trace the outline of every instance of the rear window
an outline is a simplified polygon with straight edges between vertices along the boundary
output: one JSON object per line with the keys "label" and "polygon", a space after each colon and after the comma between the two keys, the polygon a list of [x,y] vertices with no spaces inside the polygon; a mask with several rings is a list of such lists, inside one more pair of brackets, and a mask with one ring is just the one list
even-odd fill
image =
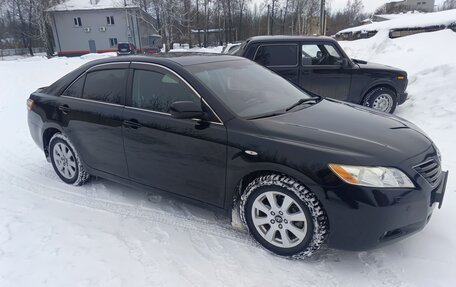
{"label": "rear window", "polygon": [[121,96],[125,91],[125,87],[124,83],[126,82],[127,74],[127,69],[113,69],[111,70],[103,70],[91,72],[86,75],[86,79],[84,87],[83,94],[82,98],[97,101],[116,104],[120,103]]}
{"label": "rear window", "polygon": [[121,49],[128,50],[129,48],[129,44],[127,43],[121,43],[119,44],[118,45],[118,49],[121,50]]}
{"label": "rear window", "polygon": [[298,62],[298,45],[294,44],[272,44],[270,45],[261,45],[257,50],[255,56],[254,61],[262,65],[267,66],[296,66]]}

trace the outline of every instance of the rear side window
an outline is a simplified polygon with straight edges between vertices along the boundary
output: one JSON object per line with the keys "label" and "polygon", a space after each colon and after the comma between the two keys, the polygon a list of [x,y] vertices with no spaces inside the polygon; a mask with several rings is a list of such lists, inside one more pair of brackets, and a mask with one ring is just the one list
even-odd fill
{"label": "rear side window", "polygon": [[91,72],[87,74],[83,92],[82,98],[97,101],[116,104],[119,104],[122,95],[125,91],[125,84],[127,76],[127,69],[113,69],[111,70],[103,70]]}
{"label": "rear side window", "polygon": [[66,96],[70,97],[81,98],[84,85],[85,75],[84,75],[80,77],[74,82],[64,91],[63,95]]}
{"label": "rear side window", "polygon": [[296,66],[298,61],[298,46],[294,44],[279,44],[277,45],[263,45],[258,48],[255,56],[254,61],[262,65],[267,66]]}
{"label": "rear side window", "polygon": [[138,108],[146,109],[159,112],[168,113],[171,104],[177,101],[192,101],[198,104],[201,104],[201,100],[193,92],[187,85],[172,75],[152,71],[140,70],[135,70],[134,75],[132,97],[132,106]]}
{"label": "rear side window", "polygon": [[[253,44],[249,46],[244,54],[244,58],[245,57],[249,59],[254,59],[256,50],[257,50],[258,46],[258,45]],[[246,45],[248,44],[243,44],[243,46]],[[240,48],[243,49],[243,48],[244,47]]]}

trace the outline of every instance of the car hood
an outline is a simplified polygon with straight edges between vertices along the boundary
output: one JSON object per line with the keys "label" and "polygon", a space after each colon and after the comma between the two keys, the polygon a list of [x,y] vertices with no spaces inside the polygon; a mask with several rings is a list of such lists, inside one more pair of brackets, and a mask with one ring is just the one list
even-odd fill
{"label": "car hood", "polygon": [[406,71],[403,70],[398,68],[386,65],[370,62],[364,61],[362,60],[352,59],[361,69],[378,70],[386,71],[396,73],[400,73],[407,74]]}
{"label": "car hood", "polygon": [[411,123],[401,118],[356,105],[325,99],[319,103],[303,109],[273,117],[254,120],[255,125],[263,131],[266,136],[285,143],[299,144],[325,153],[339,154],[344,156],[351,155],[352,163],[360,163],[364,159],[369,163],[388,163],[402,161],[421,153],[431,146],[432,142],[421,130]]}

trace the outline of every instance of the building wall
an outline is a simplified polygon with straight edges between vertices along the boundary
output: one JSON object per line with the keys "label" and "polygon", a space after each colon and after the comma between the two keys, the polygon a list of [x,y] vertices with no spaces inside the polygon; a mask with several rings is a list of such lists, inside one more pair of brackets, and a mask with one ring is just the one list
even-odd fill
{"label": "building wall", "polygon": [[401,6],[405,7],[408,10],[416,10],[426,12],[433,12],[434,8],[435,0],[403,0],[405,1],[387,3],[386,5],[390,5],[390,7],[394,7]]}
{"label": "building wall", "polygon": [[434,8],[435,0],[406,0],[406,5],[408,5],[412,8],[420,11],[431,12],[435,9]]}
{"label": "building wall", "polygon": [[[116,38],[118,42],[131,42],[138,48],[142,47],[140,39],[146,33],[155,34],[149,30],[154,30],[149,24],[148,29],[139,27],[139,18],[137,21],[137,16],[142,14],[138,9],[125,9],[106,9],[90,10],[68,11],[57,11],[51,12],[53,21],[52,25],[55,42],[55,50],[61,55],[78,55],[88,53],[90,49],[89,45],[89,41],[94,40],[97,52],[116,51],[117,45],[110,46],[110,38]],[[74,17],[80,17],[82,22],[82,26],[78,27],[74,25]],[[108,25],[106,19],[110,16],[114,16],[114,25]],[[102,27],[106,27],[106,31],[102,31]],[[90,32],[84,29],[90,28]]]}

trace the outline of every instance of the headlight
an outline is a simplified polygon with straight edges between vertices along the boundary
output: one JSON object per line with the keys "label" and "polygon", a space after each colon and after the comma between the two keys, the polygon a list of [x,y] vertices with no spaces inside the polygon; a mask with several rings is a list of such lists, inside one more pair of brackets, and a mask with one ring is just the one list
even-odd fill
{"label": "headlight", "polygon": [[441,162],[441,160],[442,160],[440,151],[436,145],[434,145],[434,147],[436,151],[439,162]]}
{"label": "headlight", "polygon": [[407,175],[398,169],[385,167],[377,167],[355,166],[335,164],[329,164],[330,169],[341,179],[347,183],[355,185],[385,188],[413,188],[415,187]]}

